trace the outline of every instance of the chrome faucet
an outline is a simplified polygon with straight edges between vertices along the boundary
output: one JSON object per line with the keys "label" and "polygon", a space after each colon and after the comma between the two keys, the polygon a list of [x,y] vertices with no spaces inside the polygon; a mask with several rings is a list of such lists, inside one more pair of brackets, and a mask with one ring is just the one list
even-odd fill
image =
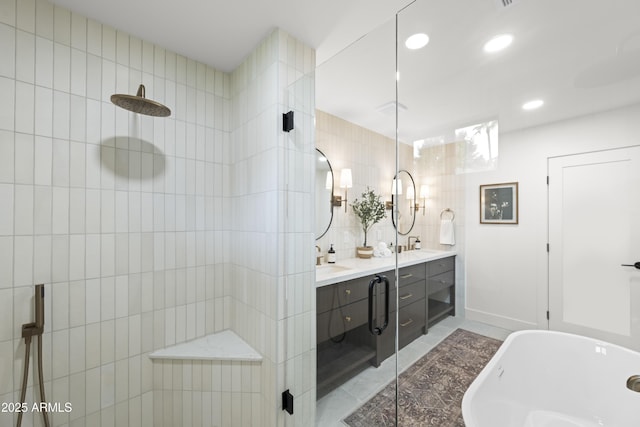
{"label": "chrome faucet", "polygon": [[316,259],[316,265],[321,265],[322,254],[321,253],[321,249],[317,244],[316,247],[316,254],[317,252]]}
{"label": "chrome faucet", "polygon": [[407,250],[414,250],[415,248],[415,242],[414,240],[414,245],[411,245],[411,240],[412,238],[416,240],[419,238],[416,236],[409,236],[407,240]]}

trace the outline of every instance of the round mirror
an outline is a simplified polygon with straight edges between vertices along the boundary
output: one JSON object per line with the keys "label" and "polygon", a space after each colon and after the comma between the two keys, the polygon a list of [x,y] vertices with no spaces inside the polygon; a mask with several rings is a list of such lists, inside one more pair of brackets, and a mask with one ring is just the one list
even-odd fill
{"label": "round mirror", "polygon": [[398,234],[402,235],[406,235],[410,233],[414,226],[416,217],[416,212],[415,208],[416,202],[416,192],[415,183],[411,174],[405,170],[400,170],[393,179],[391,189],[393,205],[393,209],[391,217],[394,227],[398,230]]}
{"label": "round mirror", "polygon": [[317,154],[316,165],[315,190],[316,222],[315,228],[316,240],[324,236],[331,226],[333,215],[333,209],[331,201],[333,193],[334,181],[333,172],[329,161],[322,151],[316,149]]}

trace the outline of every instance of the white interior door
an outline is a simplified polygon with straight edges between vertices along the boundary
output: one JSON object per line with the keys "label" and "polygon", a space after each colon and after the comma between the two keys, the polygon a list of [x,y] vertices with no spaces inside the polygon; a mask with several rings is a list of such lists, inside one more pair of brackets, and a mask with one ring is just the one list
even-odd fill
{"label": "white interior door", "polygon": [[549,328],[588,336],[640,350],[640,269],[622,266],[640,261],[640,146],[553,158],[548,161],[549,173]]}

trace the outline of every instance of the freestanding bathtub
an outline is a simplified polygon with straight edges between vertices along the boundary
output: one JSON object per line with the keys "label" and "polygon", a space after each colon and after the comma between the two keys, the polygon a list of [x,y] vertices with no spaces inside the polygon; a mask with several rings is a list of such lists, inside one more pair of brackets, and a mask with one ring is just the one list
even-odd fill
{"label": "freestanding bathtub", "polygon": [[640,354],[619,346],[572,334],[548,331],[521,331],[509,335],[503,344],[467,390],[462,400],[462,412],[466,427],[636,427],[640,426],[640,392],[631,389],[640,389],[640,378],[632,378],[640,373]]}

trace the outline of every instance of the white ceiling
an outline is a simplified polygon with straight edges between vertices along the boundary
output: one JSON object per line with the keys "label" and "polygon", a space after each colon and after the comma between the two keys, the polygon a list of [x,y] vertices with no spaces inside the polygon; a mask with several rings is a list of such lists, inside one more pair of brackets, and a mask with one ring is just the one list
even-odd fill
{"label": "white ceiling", "polygon": [[235,69],[263,38],[275,28],[279,27],[317,50],[318,63],[322,62],[387,19],[412,0],[247,0],[51,0],[51,2],[183,55],[227,72]]}
{"label": "white ceiling", "polygon": [[[398,85],[399,102],[409,109],[399,115],[399,137],[406,142],[451,133],[452,129],[498,117],[501,133],[640,102],[640,0],[515,0],[511,6],[503,7],[501,0],[401,0],[277,0],[273,1],[257,0],[50,0],[76,12],[225,71],[233,70],[273,28],[280,27],[317,50],[316,105],[320,109],[391,137],[395,136],[395,117],[376,112],[376,107],[395,100],[395,11],[407,6],[398,17],[400,79]],[[482,44],[493,35],[509,31],[515,37],[513,45],[503,52],[490,56],[482,52]],[[427,32],[432,40],[423,50],[411,51],[403,47],[402,40],[414,32]],[[525,101],[539,97],[546,101],[542,109],[525,113],[519,108]]]}

